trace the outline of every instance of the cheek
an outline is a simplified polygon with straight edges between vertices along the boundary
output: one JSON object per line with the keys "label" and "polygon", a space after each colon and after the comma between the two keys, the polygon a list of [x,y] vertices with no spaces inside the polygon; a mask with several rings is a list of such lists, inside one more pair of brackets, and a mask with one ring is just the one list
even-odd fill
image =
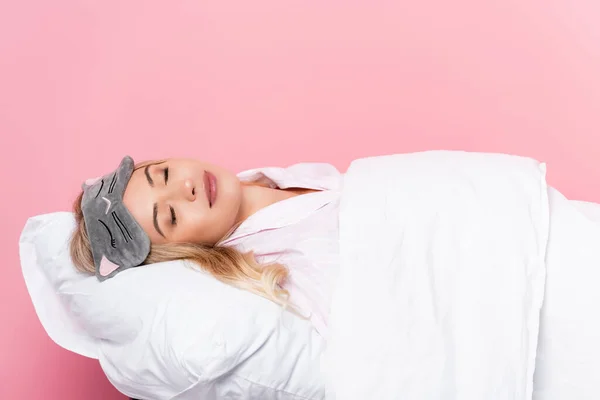
{"label": "cheek", "polygon": [[186,218],[185,225],[188,230],[195,233],[201,232],[211,225],[210,216],[206,211],[200,210],[200,211],[196,208],[189,208],[185,213]]}
{"label": "cheek", "polygon": [[219,229],[219,225],[221,220],[220,213],[213,210],[198,210],[198,208],[192,208],[185,210],[186,216],[185,226],[188,233],[196,237],[208,237],[212,231]]}
{"label": "cheek", "polygon": [[194,217],[189,219],[189,224],[186,224],[186,230],[185,235],[187,240],[198,243],[208,243],[213,244],[220,239],[229,229],[226,225],[227,223],[218,213],[214,212],[209,213],[203,212],[205,213],[197,213]]}

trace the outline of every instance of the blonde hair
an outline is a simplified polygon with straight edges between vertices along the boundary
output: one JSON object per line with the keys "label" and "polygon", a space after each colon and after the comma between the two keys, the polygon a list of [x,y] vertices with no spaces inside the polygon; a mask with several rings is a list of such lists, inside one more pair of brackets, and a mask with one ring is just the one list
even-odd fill
{"label": "blonde hair", "polygon": [[[288,276],[287,268],[277,263],[261,265],[256,261],[252,252],[242,253],[232,247],[223,246],[218,243],[214,246],[192,243],[153,244],[148,256],[142,265],[177,260],[186,260],[190,261],[199,268],[209,273],[219,281],[264,297],[286,308],[291,308],[288,302],[289,293],[281,286]],[[73,210],[76,221],[76,227],[70,242],[70,255],[75,266],[79,271],[94,274],[95,270],[90,242],[85,225],[81,207],[82,191],[73,203]],[[149,161],[136,165],[136,169],[160,162],[161,161]],[[235,227],[228,232],[224,239],[234,231]]]}

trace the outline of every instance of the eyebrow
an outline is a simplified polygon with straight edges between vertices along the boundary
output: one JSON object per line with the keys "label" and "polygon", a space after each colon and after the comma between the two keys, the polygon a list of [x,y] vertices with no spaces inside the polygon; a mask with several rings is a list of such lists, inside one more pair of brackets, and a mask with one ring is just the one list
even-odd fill
{"label": "eyebrow", "polygon": [[154,187],[154,182],[149,173],[149,167],[152,165],[156,165],[154,164],[150,164],[146,166],[144,170],[144,173],[147,179],[150,186],[153,187]]}
{"label": "eyebrow", "polygon": [[[157,217],[158,215],[158,207],[157,203],[154,203],[153,208],[153,224],[157,232],[164,238],[166,238],[159,226]],[[157,165],[162,163],[153,163],[155,164],[150,164],[145,167],[144,169],[144,173],[148,181],[148,184],[152,187],[154,187],[154,182],[149,173],[149,167],[152,165]]]}
{"label": "eyebrow", "polygon": [[158,233],[164,238],[165,238],[165,236],[161,230],[158,224],[157,216],[158,214],[158,207],[157,203],[154,203],[153,210],[153,220],[154,226]]}

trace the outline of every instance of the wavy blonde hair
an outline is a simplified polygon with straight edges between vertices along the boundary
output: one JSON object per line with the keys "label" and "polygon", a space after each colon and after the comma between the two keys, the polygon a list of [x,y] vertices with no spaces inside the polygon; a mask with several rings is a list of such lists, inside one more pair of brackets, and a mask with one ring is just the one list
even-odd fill
{"label": "wavy blonde hair", "polygon": [[[151,245],[150,253],[142,265],[177,260],[189,260],[199,268],[208,272],[219,281],[264,297],[286,308],[291,308],[288,302],[289,293],[281,286],[288,276],[287,268],[277,263],[261,265],[256,261],[252,252],[242,253],[232,247],[223,246],[218,244],[233,233],[236,227],[233,227],[220,242],[213,246],[191,243],[180,243],[158,244]],[[95,270],[90,242],[87,232],[81,206],[83,192],[78,195],[73,204],[73,210],[76,221],[76,228],[71,238],[70,245],[70,254],[75,267],[82,272],[94,274]],[[161,161],[148,161],[136,165],[135,169],[142,168],[150,164],[155,164]]]}

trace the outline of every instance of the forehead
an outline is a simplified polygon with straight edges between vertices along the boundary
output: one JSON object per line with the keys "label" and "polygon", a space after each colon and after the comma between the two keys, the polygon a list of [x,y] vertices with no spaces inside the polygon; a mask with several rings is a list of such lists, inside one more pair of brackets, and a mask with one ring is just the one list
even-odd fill
{"label": "forehead", "polygon": [[151,168],[156,164],[148,164],[134,170],[129,181],[124,193],[125,198],[133,199],[137,198],[140,192],[149,191],[150,187],[148,181],[146,177],[145,172],[147,168]]}
{"label": "forehead", "polygon": [[154,201],[151,188],[148,183],[145,173],[145,166],[134,171],[124,193],[123,202],[129,211],[153,242],[157,240],[156,236],[160,237],[153,227],[153,207]]}

